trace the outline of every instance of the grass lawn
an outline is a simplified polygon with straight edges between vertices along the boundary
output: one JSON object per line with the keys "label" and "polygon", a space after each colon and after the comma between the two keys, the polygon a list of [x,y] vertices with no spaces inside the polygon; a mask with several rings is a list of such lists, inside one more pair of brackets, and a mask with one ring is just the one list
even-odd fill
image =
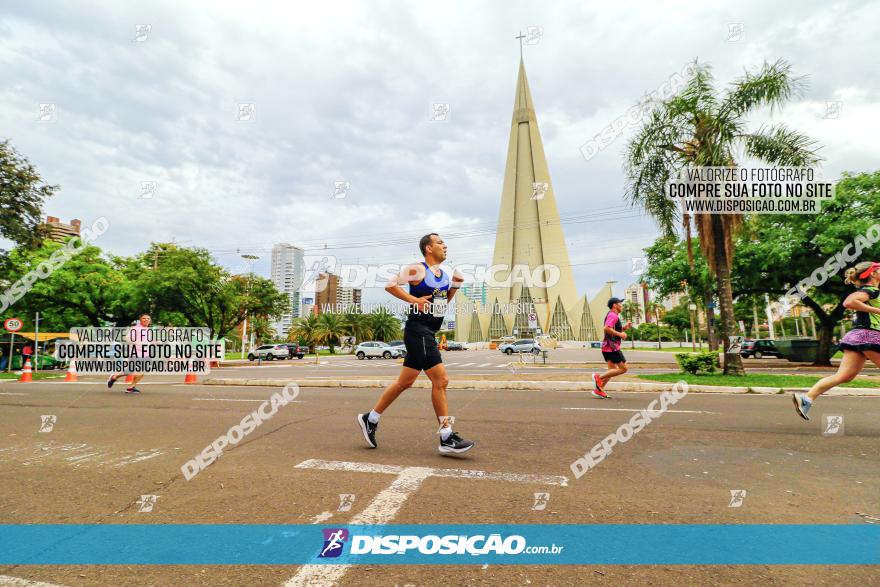
{"label": "grass lawn", "polygon": [[[37,372],[33,373],[33,380],[44,379],[62,378],[66,375],[64,371],[48,371],[46,372]],[[7,380],[12,379],[16,380],[21,376],[14,372],[9,373],[5,372],[0,372],[0,380]]]}
{"label": "grass lawn", "polygon": [[[638,378],[652,381],[673,383],[683,379],[689,384],[743,387],[776,387],[780,388],[793,387],[809,387],[823,377],[808,375],[748,374],[741,377],[718,374],[695,375],[679,373],[664,373],[660,374],[653,374],[639,375]],[[870,378],[860,377],[855,380],[841,385],[841,387],[864,388],[880,388],[880,378]]]}
{"label": "grass lawn", "polygon": [[[698,344],[696,351],[695,352],[691,346],[683,347],[668,347],[664,346],[663,348],[659,349],[655,347],[640,347],[638,346],[633,349],[631,346],[627,346],[624,342],[621,347],[622,351],[630,350],[649,351],[655,351],[675,353],[683,353],[702,352]],[[704,352],[709,351],[708,345],[704,344],[702,351]]]}

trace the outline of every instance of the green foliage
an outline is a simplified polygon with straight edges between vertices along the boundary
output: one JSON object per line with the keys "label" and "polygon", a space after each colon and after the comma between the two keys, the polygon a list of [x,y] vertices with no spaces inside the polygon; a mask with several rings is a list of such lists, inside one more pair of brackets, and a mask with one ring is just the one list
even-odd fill
{"label": "green foliage", "polygon": [[687,353],[678,353],[674,355],[682,373],[698,374],[703,373],[714,373],[719,366],[718,352],[710,351],[705,352]]}
{"label": "green foliage", "polygon": [[53,195],[59,187],[46,184],[36,170],[27,159],[21,155],[6,141],[0,141],[0,237],[28,247],[36,246],[42,236],[39,227],[42,206],[45,200]]}
{"label": "green foliage", "polygon": [[402,330],[400,321],[392,314],[383,308],[374,311],[369,314],[369,322],[372,333],[372,337],[376,340],[386,342],[397,339],[402,338]]}

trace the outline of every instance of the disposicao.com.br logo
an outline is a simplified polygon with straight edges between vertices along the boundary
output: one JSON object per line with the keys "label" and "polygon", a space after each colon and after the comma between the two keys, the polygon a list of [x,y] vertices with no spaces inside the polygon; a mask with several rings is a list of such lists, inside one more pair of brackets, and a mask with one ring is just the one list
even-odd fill
{"label": "disposicao.com.br logo", "polygon": [[499,533],[470,535],[384,535],[376,536],[360,534],[349,535],[348,530],[341,528],[322,529],[324,540],[318,558],[335,558],[342,554],[345,544],[350,537],[350,555],[405,555],[410,554],[433,555],[470,555],[474,556],[489,555],[551,554],[560,554],[564,547],[555,545],[528,546],[525,538],[520,535],[510,535],[503,537]]}

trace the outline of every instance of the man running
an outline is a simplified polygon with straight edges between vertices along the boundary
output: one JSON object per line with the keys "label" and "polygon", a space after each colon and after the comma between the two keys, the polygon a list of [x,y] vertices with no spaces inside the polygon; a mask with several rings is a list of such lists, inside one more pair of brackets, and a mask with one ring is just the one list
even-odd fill
{"label": "man running", "polygon": [[[129,344],[133,345],[134,349],[132,355],[129,359],[135,359],[142,354],[140,351],[147,338],[146,332],[149,328],[151,323],[151,317],[147,314],[143,314],[135,325],[129,330],[128,335]],[[126,388],[125,393],[136,394],[141,392],[136,386],[145,374],[126,371],[111,374],[107,381],[108,388],[112,388],[117,379],[122,376],[133,375],[132,383],[130,387]]]}
{"label": "man running", "polygon": [[[441,327],[447,306],[463,282],[463,277],[455,271],[451,278],[440,266],[447,256],[447,246],[437,233],[431,233],[421,238],[419,246],[425,260],[419,264],[408,265],[387,284],[386,291],[409,304],[404,332],[406,355],[401,372],[396,382],[386,388],[370,413],[358,414],[357,420],[366,441],[372,449],[377,447],[375,435],[380,417],[402,392],[411,387],[420,372],[424,371],[432,383],[432,404],[440,425],[439,431],[439,453],[463,453],[473,448],[474,442],[461,438],[452,428],[454,418],[449,415],[446,394],[448,379],[434,335]],[[403,285],[409,285],[409,292],[404,290]]]}
{"label": "man running", "polygon": [[607,303],[609,310],[604,321],[604,336],[601,348],[603,357],[606,361],[608,368],[603,374],[593,373],[592,376],[596,387],[591,393],[596,397],[603,399],[610,398],[604,390],[605,386],[612,377],[624,374],[628,371],[625,357],[621,351],[621,341],[627,338],[625,330],[631,328],[631,321],[622,326],[620,320],[620,314],[622,310],[622,300],[613,296]]}

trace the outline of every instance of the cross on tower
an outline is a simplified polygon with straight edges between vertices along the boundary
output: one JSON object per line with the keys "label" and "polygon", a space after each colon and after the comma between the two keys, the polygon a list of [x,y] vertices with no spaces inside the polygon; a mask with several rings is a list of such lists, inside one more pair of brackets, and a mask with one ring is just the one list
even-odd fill
{"label": "cross on tower", "polygon": [[520,43],[520,52],[521,60],[523,55],[522,50],[522,46],[523,44],[522,39],[526,38],[526,35],[522,35],[522,31],[519,31],[519,35],[515,37],[515,38],[519,39]]}

